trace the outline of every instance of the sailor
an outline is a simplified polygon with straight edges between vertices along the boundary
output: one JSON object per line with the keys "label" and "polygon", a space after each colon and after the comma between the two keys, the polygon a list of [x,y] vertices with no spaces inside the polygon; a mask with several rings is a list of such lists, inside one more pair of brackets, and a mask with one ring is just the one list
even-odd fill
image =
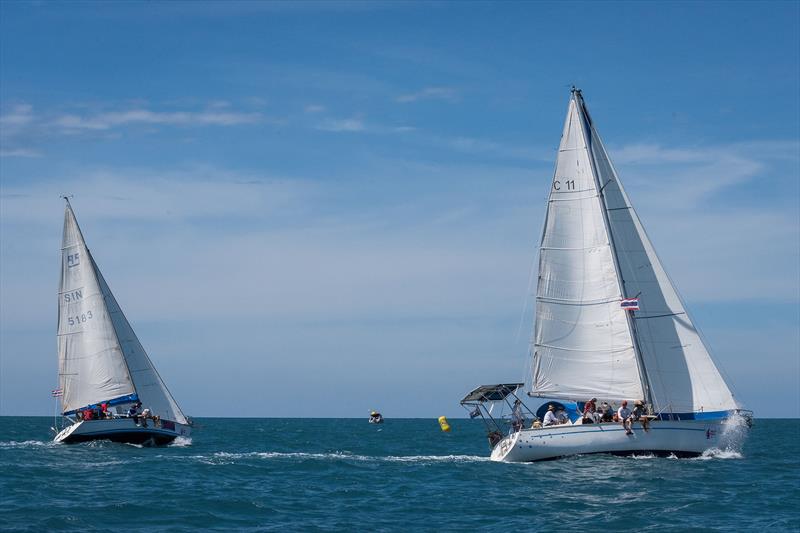
{"label": "sailor", "polygon": [[547,413],[545,414],[543,422],[543,426],[550,426],[559,424],[558,418],[557,418],[554,405],[550,404],[548,407]]}
{"label": "sailor", "polygon": [[597,412],[596,404],[597,398],[593,398],[585,403],[583,413],[583,423],[593,423],[598,422],[600,418]]}
{"label": "sailor", "polygon": [[147,419],[149,418],[153,418],[153,416],[150,412],[150,409],[144,409],[146,410],[142,411],[142,417],[141,415],[140,419],[142,422],[142,427],[147,427]]}
{"label": "sailor", "polygon": [[600,407],[600,422],[612,422],[614,418],[612,409],[608,402],[603,402]]}
{"label": "sailor", "polygon": [[522,411],[522,403],[520,399],[516,399],[513,406],[512,415],[512,427],[516,432],[524,427],[525,420]]}
{"label": "sailor", "polygon": [[644,430],[647,431],[649,430],[649,419],[646,412],[645,403],[641,400],[636,400],[634,404],[634,408],[631,416],[632,420],[636,421],[640,421]]}
{"label": "sailor", "polygon": [[111,418],[111,414],[108,410],[108,402],[104,402],[100,404],[100,418]]}
{"label": "sailor", "polygon": [[136,417],[141,406],[141,402],[137,402],[133,404],[132,404],[128,411],[128,417]]}
{"label": "sailor", "polygon": [[626,434],[630,435],[633,433],[631,427],[632,423],[631,418],[631,410],[627,407],[628,403],[627,400],[623,400],[621,406],[617,412],[617,421],[621,422],[626,431]]}

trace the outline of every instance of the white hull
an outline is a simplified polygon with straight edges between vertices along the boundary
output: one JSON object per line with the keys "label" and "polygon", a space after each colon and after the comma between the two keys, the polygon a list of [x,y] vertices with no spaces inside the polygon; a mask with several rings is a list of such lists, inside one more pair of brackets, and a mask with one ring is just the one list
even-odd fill
{"label": "white hull", "polygon": [[632,435],[627,435],[621,424],[615,423],[564,425],[538,429],[524,429],[507,436],[492,449],[491,459],[495,461],[516,462],[528,462],[581,454],[602,453],[624,454],[651,453],[659,455],[696,456],[707,450],[720,446],[726,427],[725,418],[711,420],[655,421],[650,424],[649,431],[645,431],[639,423],[634,423]]}
{"label": "white hull", "polygon": [[133,418],[117,418],[112,419],[80,421],[65,428],[54,437],[54,442],[72,443],[83,442],[93,440],[111,440],[117,442],[160,445],[169,443],[179,436],[188,437],[191,433],[191,426],[161,421],[157,426],[152,419],[147,421],[147,427],[136,423]]}

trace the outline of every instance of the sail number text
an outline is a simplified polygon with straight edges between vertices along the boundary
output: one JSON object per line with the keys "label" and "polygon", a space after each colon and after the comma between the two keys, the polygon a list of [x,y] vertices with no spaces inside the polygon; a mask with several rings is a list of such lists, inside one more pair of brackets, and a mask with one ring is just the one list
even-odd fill
{"label": "sail number text", "polygon": [[79,315],[69,316],[67,320],[69,325],[72,326],[82,323],[84,323],[88,320],[91,320],[93,317],[92,310],[85,311],[87,312]]}
{"label": "sail number text", "polygon": [[575,190],[575,180],[563,180],[565,181],[558,180],[554,180],[553,185],[553,190],[559,191],[563,189],[568,190]]}

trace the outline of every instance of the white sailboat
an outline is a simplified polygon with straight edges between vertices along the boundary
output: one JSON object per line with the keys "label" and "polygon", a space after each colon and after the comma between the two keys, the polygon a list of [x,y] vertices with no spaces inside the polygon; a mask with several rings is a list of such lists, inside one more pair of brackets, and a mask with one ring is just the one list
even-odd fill
{"label": "white sailboat", "polygon": [[[580,90],[573,88],[560,144],[540,246],[530,396],[577,406],[593,398],[618,406],[624,401],[645,400],[649,424],[634,423],[630,434],[617,422],[585,424],[573,406],[571,422],[543,427],[524,416],[523,402],[517,395],[523,384],[503,384],[478,387],[461,401],[476,416],[481,415],[490,426],[491,459],[499,461],[532,461],[587,453],[642,453],[696,455],[719,445],[728,424],[745,419],[749,424],[751,413],[740,406],[713,361],[633,209],[588,112]],[[488,407],[503,401],[514,411],[512,429],[506,434]],[[549,401],[529,414],[541,416]]]}
{"label": "white sailboat", "polygon": [[100,439],[131,443],[164,444],[191,433],[191,423],[182,412],[156,370],[122,311],[87,247],[68,199],[66,203],[62,245],[62,259],[58,311],[58,332],[59,388],[54,391],[54,396],[60,396],[62,417],[69,423],[53,438],[57,442],[72,443]]}

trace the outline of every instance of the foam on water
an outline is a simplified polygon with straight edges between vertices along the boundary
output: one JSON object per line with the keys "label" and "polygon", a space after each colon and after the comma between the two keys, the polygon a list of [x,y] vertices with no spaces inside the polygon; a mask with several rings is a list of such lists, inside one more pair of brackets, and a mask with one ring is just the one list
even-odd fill
{"label": "foam on water", "polygon": [[177,436],[173,442],[168,445],[170,447],[184,447],[191,446],[192,442],[192,437]]}
{"label": "foam on water", "polygon": [[742,453],[734,450],[716,448],[712,448],[705,451],[699,456],[692,459],[693,460],[729,459],[742,459],[743,457]]}
{"label": "foam on water", "polygon": [[271,452],[246,452],[242,453],[220,452],[214,453],[213,457],[224,459],[243,459],[256,457],[262,459],[285,459],[350,461],[373,462],[422,463],[431,462],[479,462],[490,461],[489,457],[470,455],[423,455],[401,456],[373,456],[353,454],[348,452],[314,453],[308,452]]}
{"label": "foam on water", "polygon": [[0,449],[5,448],[32,448],[47,447],[58,446],[58,444],[53,441],[24,440],[26,441],[6,441],[0,442]]}

